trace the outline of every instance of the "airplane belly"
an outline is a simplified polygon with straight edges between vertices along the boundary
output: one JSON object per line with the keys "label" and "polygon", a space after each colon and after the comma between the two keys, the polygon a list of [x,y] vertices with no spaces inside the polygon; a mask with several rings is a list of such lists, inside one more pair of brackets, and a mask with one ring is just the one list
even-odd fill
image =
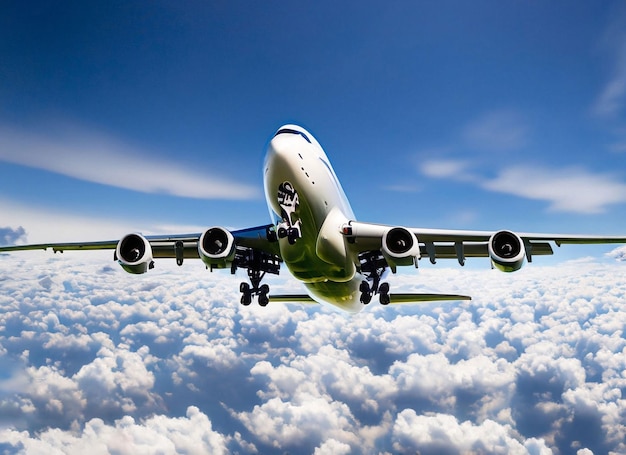
{"label": "airplane belly", "polygon": [[353,279],[346,282],[334,282],[330,281],[317,283],[305,283],[311,297],[323,304],[330,304],[344,311],[351,313],[356,313],[360,311],[364,308],[364,304],[360,300],[361,295],[359,288],[362,278],[357,275]]}

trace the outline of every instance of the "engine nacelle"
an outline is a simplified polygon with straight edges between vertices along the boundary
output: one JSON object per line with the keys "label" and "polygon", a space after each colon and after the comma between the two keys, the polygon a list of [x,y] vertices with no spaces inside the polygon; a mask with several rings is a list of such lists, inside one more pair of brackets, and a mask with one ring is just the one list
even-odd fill
{"label": "engine nacelle", "polygon": [[125,236],[117,244],[115,256],[122,268],[129,273],[138,274],[143,274],[154,267],[153,257],[151,245],[145,237],[140,234],[133,233]]}
{"label": "engine nacelle", "polygon": [[402,227],[393,227],[385,232],[382,239],[382,253],[391,266],[396,265],[411,265],[416,263],[420,256],[420,249],[418,241],[415,235],[407,229]]}
{"label": "engine nacelle", "polygon": [[513,272],[519,270],[523,265],[526,254],[524,244],[521,238],[515,233],[508,231],[499,231],[492,235],[489,241],[488,248],[489,254],[492,262],[495,267],[504,272]]}
{"label": "engine nacelle", "polygon": [[225,268],[230,266],[235,255],[236,249],[235,240],[232,234],[226,229],[219,227],[213,227],[206,230],[201,236],[198,243],[198,248],[199,256],[209,269],[220,268]]}

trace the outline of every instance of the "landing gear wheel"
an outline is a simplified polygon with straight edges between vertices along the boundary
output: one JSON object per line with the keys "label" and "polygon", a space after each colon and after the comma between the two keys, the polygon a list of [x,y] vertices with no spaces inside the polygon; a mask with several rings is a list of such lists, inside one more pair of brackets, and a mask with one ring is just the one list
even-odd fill
{"label": "landing gear wheel", "polygon": [[268,305],[269,301],[269,296],[268,298],[269,290],[269,285],[265,284],[260,286],[259,291],[258,301],[260,306],[264,307]]}
{"label": "landing gear wheel", "polygon": [[372,298],[372,292],[369,283],[366,281],[362,281],[359,287],[359,291],[361,292],[360,302],[366,305],[370,303]]}
{"label": "landing gear wheel", "polygon": [[269,302],[269,295],[270,289],[267,284],[260,285],[261,281],[266,273],[278,274],[280,267],[280,257],[250,248],[241,247],[237,247],[235,258],[231,267],[231,273],[235,273],[238,267],[247,269],[247,273],[250,283],[244,282],[240,283],[241,300],[241,304],[246,306],[250,305],[254,297],[258,297],[258,301],[261,306],[266,306]]}
{"label": "landing gear wheel", "polygon": [[361,295],[361,302],[365,304],[370,302],[373,295],[378,294],[380,303],[384,305],[390,304],[389,283],[380,283],[388,267],[386,260],[380,250],[374,250],[361,252],[358,257],[360,265],[360,270],[367,280],[362,282],[359,288]]}
{"label": "landing gear wheel", "polygon": [[379,288],[379,299],[381,304],[384,305],[388,305],[390,302],[389,288],[389,284],[387,283],[382,283]]}
{"label": "landing gear wheel", "polygon": [[246,306],[250,305],[252,300],[252,296],[250,292],[242,294],[240,301],[240,303],[245,306]]}

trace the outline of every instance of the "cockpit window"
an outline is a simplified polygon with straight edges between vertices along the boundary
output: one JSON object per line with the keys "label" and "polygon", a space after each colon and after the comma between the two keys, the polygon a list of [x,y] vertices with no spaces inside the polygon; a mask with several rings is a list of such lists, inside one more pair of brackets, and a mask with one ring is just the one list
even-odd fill
{"label": "cockpit window", "polygon": [[286,128],[282,129],[281,129],[274,135],[277,136],[280,134],[296,134],[302,136],[307,142],[311,143],[311,141],[308,136],[304,133],[300,131],[292,129]]}

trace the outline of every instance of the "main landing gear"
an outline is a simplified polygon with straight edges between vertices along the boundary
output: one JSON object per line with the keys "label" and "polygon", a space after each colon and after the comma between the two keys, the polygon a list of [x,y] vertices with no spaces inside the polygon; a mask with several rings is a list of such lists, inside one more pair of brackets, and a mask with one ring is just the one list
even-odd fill
{"label": "main landing gear", "polygon": [[358,257],[360,264],[360,271],[367,278],[360,285],[359,289],[361,293],[360,302],[366,305],[370,303],[375,294],[379,294],[379,300],[382,305],[386,305],[390,303],[389,289],[390,290],[389,284],[385,282],[381,283],[381,280],[388,266],[388,265],[380,250],[370,251],[360,253]]}
{"label": "main landing gear", "polygon": [[279,274],[280,266],[280,259],[278,256],[250,248],[241,247],[237,247],[235,257],[231,267],[231,273],[234,274],[237,268],[246,268],[250,283],[244,282],[240,283],[241,299],[241,304],[247,306],[251,304],[253,297],[257,296],[259,305],[265,307],[269,302],[269,293],[270,287],[266,284],[260,284],[266,273]]}

